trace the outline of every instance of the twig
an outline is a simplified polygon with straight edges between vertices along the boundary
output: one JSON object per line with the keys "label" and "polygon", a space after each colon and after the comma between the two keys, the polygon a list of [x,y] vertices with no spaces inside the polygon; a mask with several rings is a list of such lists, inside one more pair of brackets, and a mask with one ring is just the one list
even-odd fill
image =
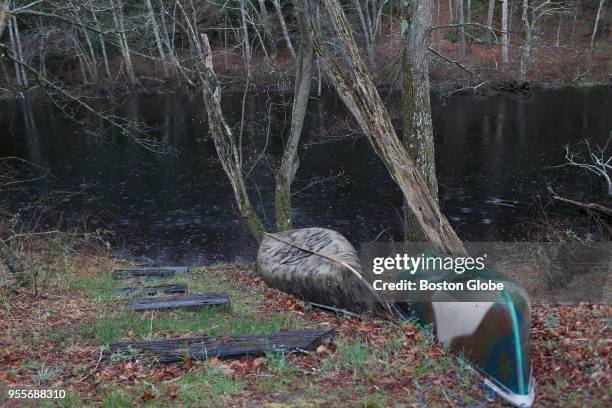
{"label": "twig", "polygon": [[576,201],[562,197],[555,193],[551,187],[548,187],[548,190],[552,195],[554,199],[574,205],[588,210],[593,210],[607,215],[608,216],[612,216],[612,208],[607,207],[603,205],[595,203],[584,203]]}

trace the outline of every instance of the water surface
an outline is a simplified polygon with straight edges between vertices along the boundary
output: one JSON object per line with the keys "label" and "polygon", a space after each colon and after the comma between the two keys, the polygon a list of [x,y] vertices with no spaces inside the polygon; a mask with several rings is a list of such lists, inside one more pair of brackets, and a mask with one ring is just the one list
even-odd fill
{"label": "water surface", "polygon": [[[0,103],[0,156],[18,156],[49,168],[55,177],[52,182],[33,183],[27,193],[10,197],[15,207],[22,206],[55,189],[83,193],[61,202],[66,218],[75,217],[85,209],[100,216],[89,223],[114,230],[113,246],[167,264],[204,264],[219,260],[253,259],[257,247],[238,218],[233,197],[208,134],[204,111],[199,96],[137,96],[117,109],[117,114],[144,121],[170,148],[172,154],[153,154],[116,131],[86,129],[73,126],[49,104],[12,101]],[[527,96],[506,96],[434,98],[434,121],[437,169],[443,210],[463,240],[518,240],[527,239],[526,223],[537,218],[547,185],[576,194],[591,194],[601,187],[593,177],[583,172],[553,167],[563,162],[563,146],[589,137],[594,144],[605,142],[612,125],[612,89],[544,91]],[[356,127],[332,91],[310,102],[293,199],[295,227],[315,226],[333,228],[348,236],[354,243],[400,237],[401,194],[365,137],[351,130]],[[290,118],[290,95],[255,93],[246,98],[243,144],[251,198],[267,223],[273,224],[274,177],[271,169],[277,165]],[[239,133],[242,95],[226,95],[222,104],[229,121]],[[392,115],[399,112],[400,98],[395,94],[386,98]]]}

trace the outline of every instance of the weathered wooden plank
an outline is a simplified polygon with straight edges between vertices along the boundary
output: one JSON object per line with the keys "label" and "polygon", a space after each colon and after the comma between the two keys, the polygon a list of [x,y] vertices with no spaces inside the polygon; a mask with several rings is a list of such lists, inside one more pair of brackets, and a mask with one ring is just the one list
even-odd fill
{"label": "weathered wooden plank", "polygon": [[188,266],[183,266],[177,267],[167,266],[151,267],[141,266],[143,267],[138,267],[127,269],[125,270],[130,270],[151,271],[173,271],[179,273],[183,273],[188,272],[189,268]]}
{"label": "weathered wooden plank", "polygon": [[187,357],[193,360],[204,360],[212,357],[225,358],[235,358],[247,355],[251,356],[262,355],[268,352],[278,350],[311,350],[317,347],[323,339],[333,333],[333,329],[326,328],[275,332],[271,334],[259,335],[205,336],[134,342],[117,342],[110,344],[109,348],[103,352],[103,358],[108,358],[115,353],[142,355],[151,357],[160,362],[173,362],[180,361]]}
{"label": "weathered wooden plank", "polygon": [[143,279],[161,279],[170,278],[179,273],[184,273],[188,271],[188,267],[146,267],[148,268],[122,269],[113,271],[112,275],[114,279],[130,279],[134,280]]}
{"label": "weathered wooden plank", "polygon": [[128,295],[152,296],[158,294],[183,294],[187,293],[188,286],[184,284],[179,284],[175,285],[167,285],[149,286],[133,287],[119,288],[115,289],[116,292]]}
{"label": "weathered wooden plank", "polygon": [[144,298],[130,299],[128,302],[128,307],[133,310],[150,310],[176,308],[196,308],[220,305],[229,305],[229,296],[224,293],[215,293],[213,294],[196,294],[154,298]]}

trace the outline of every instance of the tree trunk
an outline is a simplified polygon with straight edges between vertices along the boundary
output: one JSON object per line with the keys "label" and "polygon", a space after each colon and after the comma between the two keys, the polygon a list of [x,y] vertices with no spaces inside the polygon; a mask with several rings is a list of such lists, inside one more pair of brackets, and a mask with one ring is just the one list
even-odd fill
{"label": "tree trunk", "polygon": [[[432,21],[432,3],[428,0],[402,0],[403,34],[404,47],[402,56],[403,90],[403,145],[426,183],[433,200],[437,203],[438,191],[435,163],[433,126],[431,115],[428,54],[428,31]],[[408,203],[404,203],[405,219],[404,233],[407,241],[418,242],[426,241],[426,237],[414,215],[410,210]]]}
{"label": "tree trunk", "polygon": [[97,82],[98,78],[98,67],[96,55],[92,43],[90,39],[88,29],[81,29],[86,42],[88,48],[90,61],[89,68],[90,66],[90,72],[92,76],[93,80]]}
{"label": "tree trunk", "polygon": [[273,0],[273,2],[281,27],[286,44],[289,53],[293,59],[293,60],[297,62],[297,56],[293,47],[287,27],[282,13],[282,9],[279,0]]}
{"label": "tree trunk", "polygon": [[0,56],[0,70],[2,70],[4,77],[5,83],[8,85],[6,86],[11,86],[11,79],[10,81],[8,70],[4,62],[4,56]]}
{"label": "tree trunk", "polygon": [[497,0],[489,0],[488,8],[487,21],[487,25],[488,29],[486,34],[487,42],[491,43],[492,41],[493,36],[491,35],[491,31],[493,27],[493,21],[495,6],[495,1]]}
{"label": "tree trunk", "polygon": [[247,73],[247,78],[250,80],[252,77],[252,55],[247,23],[247,19],[246,0],[239,0],[242,33],[243,37],[242,41],[243,45],[243,50]]}
{"label": "tree trunk", "polygon": [[232,131],[225,121],[220,105],[221,93],[219,82],[214,73],[212,51],[206,35],[202,35],[204,48],[202,57],[204,65],[202,83],[203,97],[208,116],[208,123],[219,159],[232,187],[239,211],[253,237],[260,243],[265,231],[263,224],[250,202],[242,172],[242,167]]}
{"label": "tree trunk", "polygon": [[[100,33],[98,36],[100,43],[103,60],[106,75],[108,79],[112,79],[112,75],[110,69],[106,46],[104,36]],[[96,13],[92,9],[92,14],[93,20],[95,24],[95,28],[99,31],[101,31],[100,25]]]}
{"label": "tree trunk", "polygon": [[261,17],[264,33],[269,43],[270,51],[270,55],[272,59],[276,59],[277,55],[277,47],[276,40],[271,29],[271,23],[269,15],[266,7],[265,0],[257,0],[259,1]]}
{"label": "tree trunk", "polygon": [[126,69],[126,73],[129,82],[132,86],[137,82],[132,63],[130,50],[125,28],[124,17],[121,4],[115,4],[115,0],[110,0],[115,26],[119,32],[117,35],[119,41],[120,49],[122,53]]}
{"label": "tree trunk", "polygon": [[162,63],[162,67],[164,75],[166,78],[169,76],[169,72],[166,57],[161,38],[160,31],[158,24],[155,18],[155,14],[150,0],[145,0],[145,4],[149,15],[149,19],[152,26],[154,36],[159,55]]}
{"label": "tree trunk", "polygon": [[376,35],[373,29],[372,13],[370,9],[371,4],[371,0],[364,0],[364,8],[365,13],[366,29],[368,32],[369,40],[369,44],[368,55],[370,59],[370,63],[373,64],[375,63],[375,53]]}
{"label": "tree trunk", "polygon": [[457,16],[459,27],[459,34],[460,52],[460,56],[462,59],[465,58],[466,52],[466,45],[465,28],[464,23],[465,25],[464,12],[464,0],[457,0]]}
{"label": "tree trunk", "polygon": [[[315,49],[332,83],[343,101],[358,122],[361,129],[365,133],[377,154],[382,158],[390,174],[401,190],[407,203],[418,221],[433,249],[448,254],[466,254],[462,243],[440,210],[436,201],[429,192],[426,181],[422,178],[415,164],[402,145],[395,132],[388,113],[352,36],[352,29],[338,0],[322,0],[330,17],[331,25],[338,39],[333,43],[343,51],[343,58],[335,58],[319,34],[311,18],[310,25],[314,35]],[[338,64],[340,60],[345,61],[348,68],[348,73]]]}
{"label": "tree trunk", "polygon": [[555,46],[559,46],[560,44],[560,36],[562,24],[562,17],[563,17],[560,13],[559,18],[558,25],[557,29]]}
{"label": "tree trunk", "polygon": [[[376,5],[374,3],[374,11],[376,11],[373,31],[374,31],[374,35],[375,39],[380,37],[382,33],[382,18],[385,5],[387,4],[389,0],[382,0],[378,6],[378,9],[376,9]],[[375,44],[376,46],[376,42],[375,40]]]}
{"label": "tree trunk", "polygon": [[0,39],[2,36],[5,28],[7,24],[7,20],[9,19],[10,15],[8,8],[4,1],[5,0],[0,0]]}
{"label": "tree trunk", "polygon": [[572,45],[575,45],[575,35],[577,20],[580,8],[580,0],[576,0],[576,5],[573,18],[573,23],[572,27],[571,36],[570,35]]}
{"label": "tree trunk", "polygon": [[174,43],[174,39],[170,37],[168,31],[168,27],[165,16],[166,10],[164,4],[164,0],[160,0],[160,18],[163,37],[164,42],[168,51],[176,75],[180,84],[180,75],[179,77],[180,64],[176,56]]}
{"label": "tree trunk", "polygon": [[[11,43],[11,48],[17,60],[23,62],[23,55],[21,47],[21,42],[19,36],[19,32],[17,26],[17,21],[14,16],[9,19],[8,25],[10,41]],[[23,88],[27,88],[29,84],[28,85],[27,75],[22,65],[15,61],[15,65],[14,65],[17,84]]]}
{"label": "tree trunk", "polygon": [[599,0],[599,4],[597,13],[594,25],[593,31],[590,42],[590,49],[592,50],[594,46],[594,42],[597,32],[599,23],[602,13],[605,0]]}
{"label": "tree trunk", "polygon": [[502,56],[502,65],[504,66],[504,70],[508,68],[509,60],[509,44],[508,21],[508,0],[501,0],[502,4],[502,48],[501,52]]}
{"label": "tree trunk", "polygon": [[448,0],[449,18],[449,22],[451,25],[454,21],[453,10],[453,0]]}
{"label": "tree trunk", "polygon": [[77,55],[81,72],[82,79],[84,84],[88,84],[89,82],[87,75],[86,69],[85,68],[87,63],[86,62],[86,58],[85,53],[81,46],[80,45],[76,36],[77,35],[73,33],[72,39],[73,39],[74,46],[78,53]]}
{"label": "tree trunk", "polygon": [[520,62],[520,80],[523,84],[527,79],[527,72],[530,56],[532,36],[532,26],[529,20],[529,0],[522,0],[522,19],[524,26],[525,33],[525,37],[523,43]]}
{"label": "tree trunk", "polygon": [[[354,6],[360,21],[364,35],[365,44],[370,64],[374,64],[373,45],[373,40],[371,36],[371,33],[368,27],[368,24],[364,15],[361,5],[360,0],[354,0]],[[367,3],[366,8],[367,10]]]}
{"label": "tree trunk", "polygon": [[[320,63],[318,59],[316,60],[317,64],[318,83],[317,92],[317,97],[321,98],[322,90],[322,72]],[[316,13],[316,20],[317,28],[319,31],[321,27],[320,22],[320,6],[321,5],[317,4]]]}
{"label": "tree trunk", "polygon": [[467,13],[466,19],[467,23],[471,23],[471,11],[472,7],[471,4],[471,0],[467,0]]}
{"label": "tree trunk", "polygon": [[275,198],[276,222],[278,231],[284,231],[292,228],[291,213],[291,185],[294,180],[298,165],[297,150],[307,109],[308,100],[310,95],[313,66],[313,44],[308,19],[305,2],[301,0],[294,4],[296,20],[299,26],[301,43],[298,62],[296,70],[294,98],[292,112],[290,132],[288,140],[284,150],[280,168],[276,177],[276,191]]}
{"label": "tree trunk", "polygon": [[[15,35],[16,42],[18,55],[20,61],[25,62],[22,45],[20,32],[19,30],[17,18],[14,16],[12,17],[13,23],[13,28]],[[25,68],[20,64],[21,75],[24,86],[26,87],[30,86]]]}

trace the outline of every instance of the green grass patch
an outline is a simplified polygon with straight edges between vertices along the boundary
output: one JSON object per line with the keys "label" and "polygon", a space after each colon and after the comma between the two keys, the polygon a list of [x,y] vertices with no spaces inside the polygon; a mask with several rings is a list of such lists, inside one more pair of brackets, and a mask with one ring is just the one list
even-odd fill
{"label": "green grass patch", "polygon": [[[111,312],[100,317],[93,328],[85,328],[85,335],[93,337],[105,344],[124,338],[134,338],[146,340],[159,338],[168,332],[197,335],[246,334],[261,334],[278,331],[282,329],[299,329],[307,326],[306,320],[291,314],[281,313],[273,313],[262,316],[257,313],[258,306],[264,297],[263,291],[250,288],[246,288],[224,280],[219,275],[202,271],[180,273],[168,280],[164,280],[163,284],[188,284],[189,293],[203,293],[226,292],[230,297],[230,307],[206,307],[198,309],[179,309],[152,311],[147,313],[132,311],[126,308],[128,296],[119,294],[111,289],[126,285],[126,283],[118,280],[113,280],[107,272],[91,281],[76,280],[72,282],[73,286],[93,293],[105,292],[107,296],[99,296],[94,298],[108,304],[112,304]],[[159,281],[152,281],[151,284],[159,284]]]}

